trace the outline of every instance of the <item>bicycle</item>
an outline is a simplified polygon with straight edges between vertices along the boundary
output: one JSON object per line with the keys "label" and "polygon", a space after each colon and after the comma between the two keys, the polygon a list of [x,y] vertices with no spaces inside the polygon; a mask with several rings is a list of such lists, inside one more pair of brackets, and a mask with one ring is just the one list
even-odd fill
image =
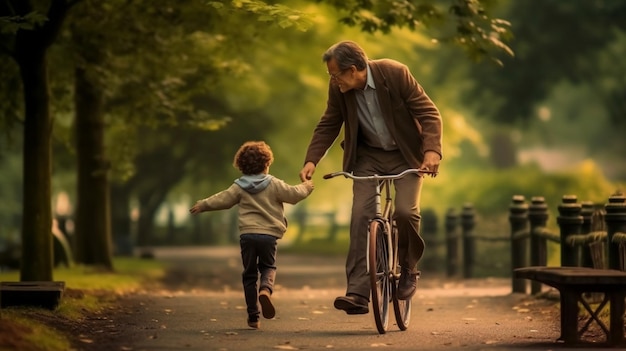
{"label": "bicycle", "polygon": [[[400,267],[398,263],[398,236],[397,227],[393,219],[393,199],[391,189],[392,181],[412,173],[421,176],[425,174],[432,174],[432,172],[418,169],[408,169],[398,174],[388,175],[356,176],[351,173],[341,171],[323,175],[324,180],[342,175],[355,181],[372,180],[377,181],[376,188],[376,214],[369,220],[368,239],[367,271],[370,277],[371,293],[371,302],[376,326],[379,334],[384,334],[388,330],[389,320],[389,304],[392,303],[397,326],[403,331],[409,327],[411,312],[411,299],[399,300],[396,294],[400,276]],[[383,192],[385,196],[384,207],[382,201]]]}

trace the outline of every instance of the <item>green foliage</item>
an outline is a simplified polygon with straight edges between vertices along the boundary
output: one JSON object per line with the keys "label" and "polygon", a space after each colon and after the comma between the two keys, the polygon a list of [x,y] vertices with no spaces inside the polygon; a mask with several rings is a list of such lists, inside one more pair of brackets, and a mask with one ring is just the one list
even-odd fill
{"label": "green foliage", "polygon": [[281,4],[274,4],[270,5],[265,2],[256,0],[232,0],[228,6],[222,2],[212,1],[208,2],[208,5],[214,7],[221,16],[239,16],[242,11],[248,13],[255,15],[257,17],[257,21],[271,24],[275,24],[284,29],[292,27],[300,31],[307,31],[311,26],[310,14],[292,8]]}
{"label": "green foliage", "polygon": [[9,145],[14,145],[17,141],[15,134],[21,132],[20,127],[23,123],[24,118],[23,113],[23,101],[21,93],[22,89],[22,84],[20,79],[18,67],[14,60],[7,56],[2,56],[0,50],[0,65],[3,69],[0,72],[0,93],[3,97],[0,101],[0,138],[6,138]]}
{"label": "green foliage", "polygon": [[362,31],[371,33],[380,32],[389,34],[393,28],[407,28],[412,31],[424,29],[438,42],[453,43],[464,49],[467,54],[476,60],[487,58],[501,65],[498,55],[514,56],[512,51],[505,42],[511,38],[510,25],[507,21],[490,16],[488,9],[491,5],[491,1],[472,0],[454,0],[446,2],[419,1],[415,2],[387,0],[381,1],[332,1],[317,0],[321,2],[327,2],[339,9],[341,22],[350,26],[358,26]]}
{"label": "green foliage", "polygon": [[16,15],[14,16],[0,16],[0,35],[14,35],[20,30],[31,30],[37,27],[43,25],[47,21],[47,17],[39,12],[34,11],[30,12],[23,16]]}
{"label": "green foliage", "polygon": [[[2,194],[2,201],[0,201],[0,248],[6,247],[7,242],[19,243],[20,239],[21,213],[22,213],[21,202],[22,195],[21,191],[22,175],[22,170],[21,153],[13,153],[9,154],[0,155],[0,169],[2,169],[2,177],[0,177],[0,194]],[[2,140],[0,137],[0,145],[3,145]]]}
{"label": "green foliage", "polygon": [[424,207],[435,207],[438,213],[443,214],[447,208],[459,208],[465,203],[473,203],[477,212],[487,217],[491,216],[500,217],[507,216],[508,207],[514,195],[524,195],[528,202],[533,196],[542,196],[552,211],[552,215],[556,215],[556,208],[561,203],[563,195],[576,195],[579,201],[591,201],[598,204],[604,204],[612,193],[625,185],[608,181],[600,169],[591,160],[554,173],[546,173],[542,171],[535,165],[531,165],[502,170],[496,170],[469,168],[457,169],[446,167],[445,171],[432,181],[427,179],[422,202]]}
{"label": "green foliage", "polygon": [[[466,93],[466,102],[476,107],[481,115],[496,121],[509,122],[520,120],[528,121],[532,118],[535,105],[545,99],[554,87],[564,80],[579,84],[602,84],[604,80],[625,76],[611,69],[614,65],[623,69],[623,61],[616,56],[607,62],[598,60],[596,54],[609,49],[618,36],[626,31],[626,2],[618,0],[588,1],[584,0],[561,1],[557,0],[528,0],[506,2],[503,15],[510,20],[516,37],[511,46],[517,57],[504,57],[504,67],[499,69],[489,66],[480,66],[473,70],[471,77],[477,83]],[[624,83],[622,78],[619,86],[603,93],[607,108],[611,109],[621,105],[614,97],[623,95]],[[615,123],[623,124],[624,108],[618,108],[612,118]],[[604,70],[611,70],[613,73],[604,74]]]}

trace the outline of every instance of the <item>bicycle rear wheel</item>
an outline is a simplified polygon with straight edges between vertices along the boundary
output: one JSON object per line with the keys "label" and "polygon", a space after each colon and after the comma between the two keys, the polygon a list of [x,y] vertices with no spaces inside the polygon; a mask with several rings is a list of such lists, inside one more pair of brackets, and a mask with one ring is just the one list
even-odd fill
{"label": "bicycle rear wheel", "polygon": [[389,308],[391,296],[390,265],[389,242],[386,233],[384,222],[380,220],[375,220],[370,223],[369,232],[369,274],[370,278],[372,307],[376,326],[380,334],[384,334],[388,330],[389,314]]}
{"label": "bicycle rear wheel", "polygon": [[397,289],[399,280],[399,276],[394,275],[392,286],[392,298],[396,322],[400,330],[405,331],[408,327],[410,322],[411,316],[411,309],[412,304],[411,299],[405,300],[399,300],[397,296]]}
{"label": "bicycle rear wheel", "polygon": [[[409,325],[411,317],[411,312],[412,304],[411,299],[405,300],[399,300],[397,296],[397,292],[400,274],[400,267],[398,264],[396,255],[393,265],[394,267],[391,284],[392,286],[392,298],[396,322],[399,329],[403,331],[407,329]],[[398,249],[398,235],[397,228],[394,223],[392,227],[392,240],[394,247],[394,254],[397,255]]]}

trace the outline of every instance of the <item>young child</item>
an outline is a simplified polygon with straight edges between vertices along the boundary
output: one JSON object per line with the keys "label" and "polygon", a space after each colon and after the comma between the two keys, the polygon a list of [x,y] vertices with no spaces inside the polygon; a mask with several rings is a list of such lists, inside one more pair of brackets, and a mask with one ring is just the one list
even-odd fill
{"label": "young child", "polygon": [[[281,239],[288,225],[284,215],[283,203],[294,204],[306,198],[314,189],[313,183],[308,181],[292,186],[269,174],[269,168],[274,159],[271,149],[264,141],[248,141],[241,146],[234,157],[234,166],[244,174],[227,189],[197,202],[189,211],[193,214],[206,211],[224,210],[238,204],[240,243],[243,268],[242,279],[248,316],[247,322],[249,327],[258,329],[260,325],[257,298],[261,306],[263,317],[270,319],[275,317],[275,309],[271,301],[276,271],[277,239]],[[257,291],[257,280],[260,272],[260,283]]]}

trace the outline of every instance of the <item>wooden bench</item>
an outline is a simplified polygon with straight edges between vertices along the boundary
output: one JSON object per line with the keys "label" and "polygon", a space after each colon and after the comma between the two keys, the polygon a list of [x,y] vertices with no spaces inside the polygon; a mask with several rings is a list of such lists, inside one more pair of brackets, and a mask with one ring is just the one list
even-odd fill
{"label": "wooden bench", "polygon": [[[605,334],[607,344],[612,346],[624,344],[624,319],[626,288],[626,272],[615,270],[586,268],[582,267],[542,267],[527,267],[514,269],[514,278],[520,278],[534,280],[556,288],[560,292],[561,335],[559,339],[568,344],[580,343],[583,335],[594,320],[601,327]],[[603,300],[594,311],[584,297],[585,293],[604,293]],[[579,307],[579,301],[590,315],[581,329],[578,329]],[[599,314],[605,307],[609,309],[610,323],[608,328],[599,317]]]}

